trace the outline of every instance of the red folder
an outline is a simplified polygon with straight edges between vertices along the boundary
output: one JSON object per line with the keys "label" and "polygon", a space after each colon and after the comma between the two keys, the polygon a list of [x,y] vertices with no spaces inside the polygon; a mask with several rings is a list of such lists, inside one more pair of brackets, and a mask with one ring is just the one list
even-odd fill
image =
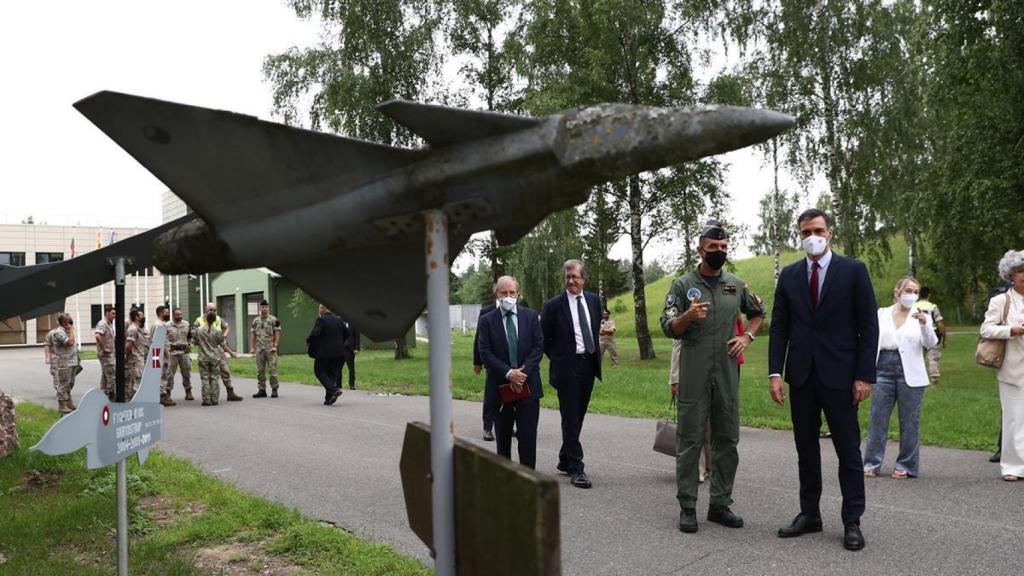
{"label": "red folder", "polygon": [[510,403],[529,398],[531,397],[531,392],[527,383],[524,382],[519,393],[515,392],[511,383],[499,386],[499,391],[501,399],[503,403]]}

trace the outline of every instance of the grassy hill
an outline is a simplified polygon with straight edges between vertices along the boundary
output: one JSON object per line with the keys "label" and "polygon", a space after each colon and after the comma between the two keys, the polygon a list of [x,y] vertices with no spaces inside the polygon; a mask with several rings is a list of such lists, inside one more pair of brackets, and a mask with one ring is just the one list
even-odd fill
{"label": "grassy hill", "polygon": [[[745,280],[754,292],[762,298],[770,314],[774,293],[774,260],[772,256],[758,256],[733,262],[734,267],[733,272]],[[879,270],[872,270],[872,281],[879,305],[888,305],[891,301],[892,289],[898,281],[907,272],[906,247],[905,239],[896,238],[891,241],[892,258],[882,263]],[[608,306],[616,323],[619,346],[628,345],[624,339],[635,337],[635,324],[632,291],[609,300]],[[647,302],[648,322],[653,338],[662,337],[659,322],[665,297],[673,281],[678,276],[668,276],[647,285],[645,291]],[[782,267],[803,258],[803,252],[790,251],[782,253]]]}

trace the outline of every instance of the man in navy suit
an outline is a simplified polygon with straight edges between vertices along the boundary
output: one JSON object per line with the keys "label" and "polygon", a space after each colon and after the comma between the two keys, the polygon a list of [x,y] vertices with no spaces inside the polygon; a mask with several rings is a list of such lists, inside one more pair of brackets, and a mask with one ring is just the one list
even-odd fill
{"label": "man in navy suit", "polygon": [[[485,385],[482,410],[483,436],[484,441],[494,441],[493,425],[501,404],[500,397]],[[500,308],[500,302],[496,294],[492,294],[494,298],[494,307],[487,303],[482,306],[478,318],[477,328],[474,340],[473,361],[473,369],[475,374],[480,374],[484,365],[479,350],[479,343],[481,322],[485,316]]]}
{"label": "man in navy suit", "polygon": [[587,276],[584,264],[578,260],[567,260],[563,266],[566,291],[545,303],[541,316],[544,336],[544,351],[549,359],[549,380],[558,393],[563,442],[559,454],[558,470],[567,473],[574,487],[588,489],[593,485],[585,472],[580,434],[589,403],[595,379],[601,379],[601,360],[599,347],[600,301],[597,295],[583,291]]}
{"label": "man in navy suit", "polygon": [[348,329],[344,321],[339,317],[333,314],[328,308],[321,304],[319,308],[319,316],[306,342],[309,348],[309,355],[314,358],[314,373],[325,389],[325,398],[324,405],[333,405],[342,393],[340,382],[342,365],[346,352],[346,341],[348,337]]}
{"label": "man in navy suit", "polygon": [[783,404],[786,398],[782,374],[790,386],[790,402],[794,436],[799,461],[800,513],[789,526],[779,530],[779,537],[788,538],[822,530],[819,504],[822,488],[819,441],[822,410],[828,422],[839,463],[838,475],[843,499],[841,512],[844,525],[844,548],[860,551],[865,544],[859,521],[865,509],[865,496],[858,416],[858,404],[868,398],[874,381],[878,334],[877,307],[868,271],[862,262],[833,254],[830,249],[832,234],[830,218],[820,210],[810,209],[797,218],[806,258],[784,268],[777,281],[770,329],[769,356],[770,394],[775,403]]}
{"label": "man in navy suit", "polygon": [[[519,463],[532,469],[536,467],[536,446],[540,399],[543,395],[539,366],[543,353],[544,342],[539,318],[534,311],[517,304],[518,291],[516,280],[510,276],[502,276],[497,282],[495,292],[501,302],[498,311],[481,316],[478,327],[478,343],[481,358],[487,369],[486,387],[488,392],[499,398],[500,405],[495,422],[497,454],[511,460],[512,429],[514,424],[517,429]],[[514,401],[501,403],[499,387],[508,384],[516,394],[528,387],[530,396]]]}

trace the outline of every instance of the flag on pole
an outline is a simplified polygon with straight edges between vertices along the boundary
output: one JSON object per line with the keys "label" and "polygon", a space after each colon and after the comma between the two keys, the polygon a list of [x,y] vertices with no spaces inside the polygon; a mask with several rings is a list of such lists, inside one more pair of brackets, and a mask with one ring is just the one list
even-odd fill
{"label": "flag on pole", "polygon": [[76,239],[72,238],[70,246],[70,258],[74,258],[76,255],[75,240]]}
{"label": "flag on pole", "polygon": [[97,230],[95,248],[100,250],[101,246],[101,232]]}
{"label": "flag on pole", "polygon": [[116,240],[116,233],[112,230],[109,237],[108,246],[112,245]]}

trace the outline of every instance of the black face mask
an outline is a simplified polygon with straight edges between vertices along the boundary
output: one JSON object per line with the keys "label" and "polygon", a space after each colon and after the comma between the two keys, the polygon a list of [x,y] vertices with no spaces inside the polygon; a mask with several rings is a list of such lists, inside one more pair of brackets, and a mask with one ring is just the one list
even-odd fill
{"label": "black face mask", "polygon": [[211,314],[207,314],[206,318],[208,322],[212,323],[216,320],[217,316],[215,313],[209,313]]}
{"label": "black face mask", "polygon": [[723,251],[716,251],[712,252],[704,252],[704,262],[712,269],[716,271],[722,268],[727,260],[727,253]]}

